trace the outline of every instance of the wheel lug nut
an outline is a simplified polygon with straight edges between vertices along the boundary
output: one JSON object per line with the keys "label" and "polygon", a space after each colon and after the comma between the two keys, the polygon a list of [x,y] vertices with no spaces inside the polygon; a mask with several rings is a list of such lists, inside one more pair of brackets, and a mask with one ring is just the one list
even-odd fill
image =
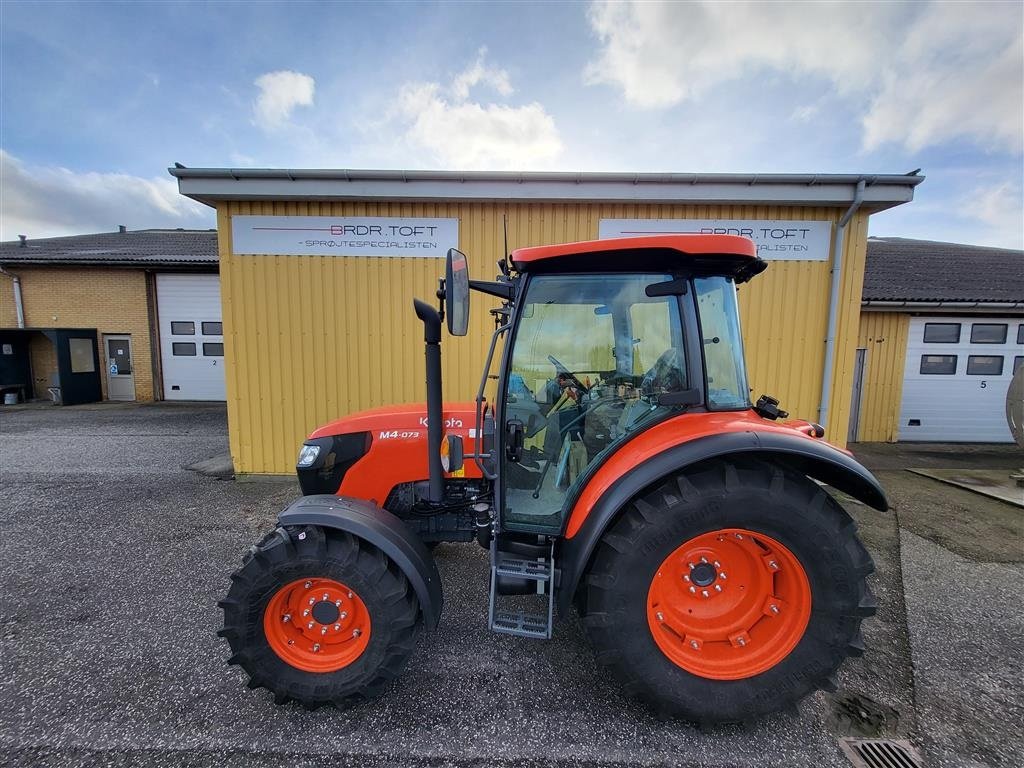
{"label": "wheel lug nut", "polygon": [[336,607],[340,607],[342,601],[340,599],[335,601],[335,605]]}
{"label": "wheel lug nut", "polygon": [[659,622],[663,622],[664,620],[664,614],[660,611],[656,613],[656,617]]}
{"label": "wheel lug nut", "polygon": [[702,556],[700,559],[701,564],[702,563],[706,563],[708,562],[706,558],[707,557]]}
{"label": "wheel lug nut", "polygon": [[770,606],[770,611],[774,614],[778,614],[779,610],[778,606],[774,604]]}
{"label": "wheel lug nut", "polygon": [[290,614],[286,614],[282,617],[282,621],[286,623],[290,622],[291,618]]}
{"label": "wheel lug nut", "polygon": [[304,609],[302,614],[304,617],[309,615],[310,614],[310,610],[308,609]]}
{"label": "wheel lug nut", "polygon": [[718,575],[718,577],[722,580],[726,580],[727,577],[725,572],[720,572]]}
{"label": "wheel lug nut", "polygon": [[722,589],[721,585],[716,584],[714,588],[716,592],[720,592],[723,590]]}
{"label": "wheel lug nut", "polygon": [[307,629],[311,629],[310,630],[314,627],[314,622],[309,622],[307,625]]}
{"label": "wheel lug nut", "polygon": [[313,652],[319,652],[320,648],[320,645],[318,644],[314,644],[312,648]]}
{"label": "wheel lug nut", "polygon": [[340,624],[336,624],[335,623],[334,628],[335,631],[339,631],[341,627],[341,625]]}
{"label": "wheel lug nut", "polygon": [[739,533],[736,533],[735,536],[736,539],[741,540],[743,539],[743,535]]}
{"label": "wheel lug nut", "polygon": [[688,562],[689,569],[692,570],[696,567],[695,564],[696,563],[691,562],[689,564]]}
{"label": "wheel lug nut", "polygon": [[362,633],[360,629],[354,629],[352,633],[353,637],[357,637],[361,636]]}
{"label": "wheel lug nut", "polygon": [[327,633],[327,629],[326,627],[322,627],[321,630],[321,634],[324,635]]}
{"label": "wheel lug nut", "polygon": [[696,593],[696,587],[691,585],[689,588],[690,593]]}
{"label": "wheel lug nut", "polygon": [[720,562],[716,560],[713,563],[713,565],[717,568],[721,567],[720,566]]}
{"label": "wheel lug nut", "polygon": [[343,611],[340,614],[340,618],[343,620],[347,618],[348,615],[347,612]]}
{"label": "wheel lug nut", "polygon": [[304,588],[306,589],[310,589],[312,585],[312,582],[310,581],[306,581],[304,584]]}
{"label": "wheel lug nut", "polygon": [[774,570],[779,568],[778,567],[777,563],[775,560],[771,560],[768,564],[770,568]]}
{"label": "wheel lug nut", "polygon": [[688,575],[684,575],[683,577],[684,581],[690,582],[690,576]]}
{"label": "wheel lug nut", "polygon": [[351,599],[353,598],[353,594],[352,592],[348,592],[347,595],[348,598]]}
{"label": "wheel lug nut", "polygon": [[746,641],[743,637],[739,637],[738,639],[738,643],[740,647],[744,647],[746,645]]}
{"label": "wheel lug nut", "polygon": [[708,598],[709,597],[709,593],[708,590],[704,589],[706,590],[702,590],[702,595],[704,598]]}
{"label": "wheel lug nut", "polygon": [[699,642],[696,640],[691,640],[690,643],[691,647],[695,650],[699,650],[700,646]]}
{"label": "wheel lug nut", "polygon": [[310,605],[313,605],[316,601],[315,597],[311,597],[308,601],[309,606]]}
{"label": "wheel lug nut", "polygon": [[326,592],[324,592],[322,596],[322,600],[328,600],[329,596],[330,595]]}

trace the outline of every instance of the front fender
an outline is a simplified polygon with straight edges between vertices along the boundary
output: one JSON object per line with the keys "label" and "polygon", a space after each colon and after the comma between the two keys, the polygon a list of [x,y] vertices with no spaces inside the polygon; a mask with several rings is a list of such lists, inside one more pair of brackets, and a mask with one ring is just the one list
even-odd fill
{"label": "front fender", "polygon": [[422,613],[425,627],[429,630],[436,629],[443,606],[443,596],[440,576],[431,553],[416,534],[411,531],[398,517],[366,500],[322,494],[300,497],[278,515],[278,524],[282,526],[311,525],[347,532],[376,546],[396,564],[410,582],[417,597]]}
{"label": "front fender", "polygon": [[881,511],[889,509],[883,489],[870,471],[850,456],[827,443],[781,432],[752,430],[722,433],[700,438],[676,445],[642,462],[611,485],[590,509],[579,529],[563,541],[560,558],[561,579],[558,596],[559,612],[568,612],[581,577],[604,532],[625,505],[643,490],[664,477],[704,460],[734,456],[755,456],[787,466],[811,478],[827,484]]}

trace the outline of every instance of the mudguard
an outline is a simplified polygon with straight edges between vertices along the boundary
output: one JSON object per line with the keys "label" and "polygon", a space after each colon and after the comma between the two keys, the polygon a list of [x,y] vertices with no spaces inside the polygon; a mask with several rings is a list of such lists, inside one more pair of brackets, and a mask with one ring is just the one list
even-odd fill
{"label": "mudguard", "polygon": [[871,473],[855,459],[827,443],[778,432],[752,430],[716,434],[676,445],[641,463],[618,479],[598,500],[590,510],[583,524],[573,537],[563,539],[559,560],[561,576],[557,598],[559,610],[563,614],[569,611],[580,579],[605,530],[612,522],[624,505],[642,491],[664,477],[703,460],[715,458],[727,459],[731,455],[760,456],[772,462],[783,464],[811,478],[827,484],[881,511],[887,511],[888,505],[884,491]]}
{"label": "mudguard", "polygon": [[440,576],[431,553],[422,542],[398,517],[366,500],[330,495],[310,495],[297,499],[278,515],[278,524],[282,526],[299,525],[314,525],[347,532],[376,546],[398,566],[412,585],[422,612],[425,627],[432,632],[438,624],[443,606],[443,596]]}

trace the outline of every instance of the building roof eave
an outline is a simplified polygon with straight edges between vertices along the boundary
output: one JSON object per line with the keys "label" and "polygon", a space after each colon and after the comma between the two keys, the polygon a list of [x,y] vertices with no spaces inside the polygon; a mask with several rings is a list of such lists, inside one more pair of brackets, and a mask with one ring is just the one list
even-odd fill
{"label": "building roof eave", "polygon": [[921,175],[791,174],[715,174],[409,171],[372,170],[180,168],[167,169],[178,180],[180,193],[212,207],[222,201],[319,199],[324,200],[373,199],[493,201],[660,203],[738,204],[761,203],[800,206],[848,206],[853,199],[858,181],[865,180],[864,206],[874,212],[912,201],[914,188],[925,179]]}

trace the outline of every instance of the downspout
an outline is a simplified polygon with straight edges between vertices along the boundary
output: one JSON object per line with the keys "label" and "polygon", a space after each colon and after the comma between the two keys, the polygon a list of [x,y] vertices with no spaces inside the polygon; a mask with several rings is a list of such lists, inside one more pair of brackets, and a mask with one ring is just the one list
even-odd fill
{"label": "downspout", "polygon": [[17,327],[21,329],[25,328],[25,320],[20,277],[7,271],[1,264],[0,267],[0,273],[12,279],[17,322]]}
{"label": "downspout", "polygon": [[838,307],[843,261],[843,243],[847,224],[862,204],[866,181],[862,177],[857,183],[852,204],[841,217],[836,227],[833,249],[834,254],[831,272],[831,284],[823,376],[818,415],[818,423],[826,427],[832,386],[836,331],[838,320]]}

